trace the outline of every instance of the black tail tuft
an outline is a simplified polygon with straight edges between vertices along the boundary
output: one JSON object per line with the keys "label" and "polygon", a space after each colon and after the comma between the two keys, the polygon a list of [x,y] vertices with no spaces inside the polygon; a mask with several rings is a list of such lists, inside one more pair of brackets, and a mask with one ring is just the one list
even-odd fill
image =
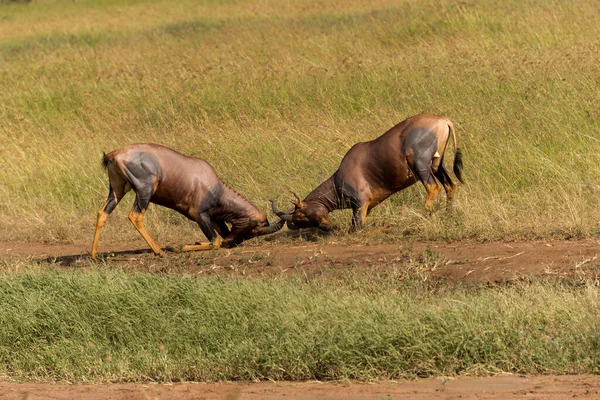
{"label": "black tail tuft", "polygon": [[109,157],[105,154],[107,153],[103,153],[102,164],[103,168],[106,170],[109,162]]}
{"label": "black tail tuft", "polygon": [[456,149],[453,168],[454,173],[458,179],[461,183],[465,183],[464,182],[462,175],[463,161],[462,157],[462,153],[460,149]]}

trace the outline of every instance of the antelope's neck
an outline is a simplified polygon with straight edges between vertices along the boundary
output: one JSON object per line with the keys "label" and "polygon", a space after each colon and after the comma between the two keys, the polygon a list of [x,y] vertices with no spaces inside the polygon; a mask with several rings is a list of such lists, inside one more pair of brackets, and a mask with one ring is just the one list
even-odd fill
{"label": "antelope's neck", "polygon": [[322,183],[310,193],[306,197],[303,202],[308,202],[320,204],[330,212],[339,208],[340,208],[339,200],[335,188],[333,176],[328,179]]}
{"label": "antelope's neck", "polygon": [[248,219],[252,219],[256,220],[265,218],[261,211],[256,208],[253,203],[227,185],[223,183],[223,192],[220,200],[221,206],[216,214],[222,217],[226,221],[232,223],[240,222],[247,223]]}

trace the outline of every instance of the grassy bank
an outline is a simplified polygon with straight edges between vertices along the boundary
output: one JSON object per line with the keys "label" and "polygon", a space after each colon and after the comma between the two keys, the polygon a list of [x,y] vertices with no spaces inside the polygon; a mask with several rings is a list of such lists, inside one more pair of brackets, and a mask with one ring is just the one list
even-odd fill
{"label": "grassy bank", "polygon": [[[26,4],[0,4],[0,181],[0,240],[88,241],[92,234],[96,210],[103,202],[109,188],[99,164],[102,153],[132,142],[158,142],[210,161],[225,180],[265,210],[268,197],[287,203],[287,189],[303,195],[331,174],[352,143],[372,139],[406,117],[423,111],[446,115],[454,121],[465,156],[465,175],[469,184],[460,187],[454,216],[439,213],[426,220],[418,213],[424,201],[424,189],[417,185],[391,198],[372,213],[372,223],[390,222],[397,237],[432,238],[516,238],[562,236],[598,236],[600,125],[597,56],[600,40],[600,17],[595,0],[578,1],[577,8],[560,1],[475,1],[457,4],[446,0],[410,1],[344,1],[343,8],[334,2],[298,1],[164,1],[79,1],[67,4],[54,0],[41,0]],[[198,229],[178,216],[153,207],[146,224],[159,241],[180,240]],[[128,240],[138,237],[125,218],[133,199],[127,196],[103,236]],[[336,220],[345,228],[350,219],[342,212]]]}
{"label": "grassy bank", "polygon": [[402,279],[399,270],[374,273],[348,272],[331,281],[324,279],[305,280],[298,278],[273,279],[195,278],[187,276],[130,274],[104,269],[85,272],[39,271],[34,267],[22,266],[0,275],[0,375],[18,379],[45,379],[83,382],[116,381],[142,381],[292,379],[367,379],[469,374],[484,375],[502,371],[517,373],[598,373],[600,346],[598,339],[600,305],[597,286],[589,285],[522,283],[503,287],[462,289],[443,286],[428,288],[422,283]]}

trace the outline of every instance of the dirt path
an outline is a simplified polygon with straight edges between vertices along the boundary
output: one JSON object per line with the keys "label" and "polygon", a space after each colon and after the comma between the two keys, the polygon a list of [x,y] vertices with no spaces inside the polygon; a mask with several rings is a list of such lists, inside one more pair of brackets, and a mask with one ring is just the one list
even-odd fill
{"label": "dirt path", "polygon": [[[527,242],[461,243],[430,243],[342,244],[332,242],[294,246],[286,245],[282,246],[270,244],[250,245],[235,249],[182,254],[170,253],[166,259],[156,257],[141,243],[136,250],[136,245],[110,245],[103,248],[110,251],[100,255],[108,262],[129,270],[156,272],[176,272],[202,275],[225,274],[244,276],[259,276],[300,273],[309,275],[329,273],[354,268],[401,266],[407,269],[407,274],[422,274],[426,272],[428,277],[442,279],[451,282],[495,283],[533,276],[539,277],[561,276],[595,278],[600,275],[600,241],[531,241]],[[65,267],[84,267],[90,264],[86,246],[0,243],[0,257],[28,258]]]}
{"label": "dirt path", "polygon": [[0,383],[0,400],[78,399],[83,400],[109,399],[114,400],[137,400],[160,399],[203,400],[224,399],[229,400],[322,399],[431,399],[442,400],[459,399],[463,400],[478,399],[525,399],[554,400],[571,398],[584,399],[600,399],[600,376],[499,376],[488,378],[431,379],[415,381],[380,382],[369,384],[348,383],[294,382],[231,383],[213,384],[174,384],[170,385],[140,384],[80,385],[69,385],[34,383]]}

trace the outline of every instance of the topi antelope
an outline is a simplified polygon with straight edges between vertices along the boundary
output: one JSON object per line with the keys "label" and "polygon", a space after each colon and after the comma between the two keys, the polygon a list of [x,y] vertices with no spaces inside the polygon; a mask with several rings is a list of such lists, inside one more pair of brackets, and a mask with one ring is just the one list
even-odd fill
{"label": "topi antelope", "polygon": [[[148,233],[143,224],[143,217],[150,203],[161,205],[177,211],[197,223],[210,243],[182,246],[181,251],[207,250],[213,248],[232,247],[250,238],[273,233],[281,229],[285,223],[282,219],[276,224],[270,225],[265,215],[248,200],[228,186],[219,178],[212,167],[204,160],[183,155],[169,148],[155,144],[133,144],[104,155],[102,162],[108,173],[110,188],[107,200],[98,212],[97,223],[90,256],[95,259],[101,230],[108,216],[127,192],[134,189],[136,196],[129,219],[157,256],[165,254]],[[231,223],[231,229],[226,224]]]}
{"label": "topi antelope", "polygon": [[301,201],[295,194],[294,209],[284,212],[280,211],[271,199],[272,209],[280,218],[285,219],[290,229],[317,227],[323,230],[331,230],[332,223],[327,214],[336,209],[353,208],[352,227],[356,231],[362,229],[370,210],[393,194],[410,186],[418,180],[422,182],[427,192],[424,208],[428,211],[436,199],[442,184],[446,192],[448,204],[452,202],[456,188],[456,184],[449,175],[443,164],[444,153],[451,134],[454,142],[455,154],[453,170],[459,181],[463,182],[461,171],[462,167],[462,154],[458,146],[452,122],[446,118],[433,115],[421,114],[406,119],[376,139],[355,144],[345,155],[337,171],[328,179],[316,188]]}

